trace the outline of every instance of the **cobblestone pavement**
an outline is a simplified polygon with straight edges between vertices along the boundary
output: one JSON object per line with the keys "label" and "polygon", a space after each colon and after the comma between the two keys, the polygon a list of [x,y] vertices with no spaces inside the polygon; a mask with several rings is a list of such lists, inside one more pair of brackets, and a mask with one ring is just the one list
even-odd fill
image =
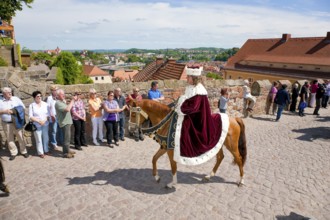
{"label": "cobblestone pavement", "polygon": [[6,168],[7,183],[11,190],[10,196],[0,195],[0,219],[167,219],[316,219],[330,219],[330,116],[330,109],[321,109],[318,117],[311,115],[313,109],[307,109],[307,114],[304,118],[285,112],[279,122],[274,122],[274,116],[259,115],[245,119],[248,143],[248,157],[245,169],[245,186],[237,187],[236,183],[239,179],[238,167],[232,165],[232,157],[226,149],[225,157],[215,177],[209,182],[201,182],[202,177],[210,172],[216,159],[199,166],[186,166],[178,165],[178,184],[175,189],[165,189],[164,187],[171,179],[169,161],[166,155],[160,158],[158,165],[161,182],[157,185],[151,174],[151,162],[153,154],[158,150],[158,145],[148,137],[144,142],[137,142],[127,137],[125,142],[120,142],[120,146],[113,149],[100,146],[91,146],[78,151],[74,159],[65,159],[61,157],[60,152],[42,159],[36,156],[35,149],[30,148],[29,152],[34,155],[26,159],[20,156],[13,161],[8,161],[8,151],[1,150]]}

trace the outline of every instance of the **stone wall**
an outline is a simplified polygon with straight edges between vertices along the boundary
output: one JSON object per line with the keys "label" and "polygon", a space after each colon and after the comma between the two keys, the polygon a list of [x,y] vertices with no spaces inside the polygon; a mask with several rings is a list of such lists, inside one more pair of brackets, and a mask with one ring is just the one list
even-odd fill
{"label": "stone wall", "polygon": [[[228,88],[230,99],[228,103],[228,114],[233,117],[243,117],[243,100],[242,98],[243,92],[242,88],[243,84],[243,80],[207,80],[204,84],[207,90],[210,103],[213,112],[218,112],[218,102],[220,94],[220,90],[223,88]],[[24,75],[28,72],[19,71],[12,68],[7,71],[3,76],[2,80],[6,80],[6,85],[12,88],[15,96],[21,98],[27,109],[26,112],[26,119],[28,112],[28,106],[34,101],[31,95],[33,91],[40,90],[45,99],[49,94],[51,84],[44,81],[37,81],[29,79]],[[119,83],[103,84],[71,85],[59,85],[58,87],[62,89],[66,92],[66,98],[70,99],[77,89],[83,94],[83,99],[86,104],[87,113],[88,112],[88,106],[87,102],[89,97],[89,89],[94,88],[102,98],[106,98],[108,90],[113,90],[118,87],[122,89],[123,95],[131,94],[134,87],[138,87],[141,93],[145,98],[150,87],[151,82],[117,82]],[[256,96],[257,100],[253,114],[263,114],[265,111],[266,98],[272,83],[267,80],[261,80],[253,83],[251,87],[252,94]],[[159,88],[163,93],[166,98],[164,102],[169,103],[178,98],[184,91],[187,84],[186,81],[174,80],[164,80],[159,82]],[[91,126],[89,114],[87,114],[86,134],[91,134]],[[5,139],[1,126],[0,128],[0,144],[5,145]],[[30,132],[25,134],[28,145],[32,143]]]}

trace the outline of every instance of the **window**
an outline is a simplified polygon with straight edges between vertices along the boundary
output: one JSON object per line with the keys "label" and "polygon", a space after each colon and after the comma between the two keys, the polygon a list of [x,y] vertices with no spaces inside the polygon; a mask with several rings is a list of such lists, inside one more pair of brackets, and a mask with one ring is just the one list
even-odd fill
{"label": "window", "polygon": [[321,70],[321,68],[317,67],[315,67],[315,70]]}
{"label": "window", "polygon": [[269,64],[270,67],[274,66],[272,65],[274,64]]}
{"label": "window", "polygon": [[239,76],[238,79],[242,79],[243,78]]}
{"label": "window", "polygon": [[231,79],[232,79],[232,76],[230,74],[228,78]]}
{"label": "window", "polygon": [[98,80],[98,77],[95,77],[95,80]]}
{"label": "window", "polygon": [[299,69],[302,69],[304,67],[302,66],[298,66]]}
{"label": "window", "polygon": [[104,77],[101,77],[101,80],[104,80]]}
{"label": "window", "polygon": [[288,65],[283,65],[284,68],[288,67],[286,66]]}

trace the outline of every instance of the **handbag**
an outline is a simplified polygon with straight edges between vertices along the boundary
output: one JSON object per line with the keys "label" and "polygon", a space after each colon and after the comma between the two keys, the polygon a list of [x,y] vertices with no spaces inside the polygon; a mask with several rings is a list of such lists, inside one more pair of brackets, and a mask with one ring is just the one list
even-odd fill
{"label": "handbag", "polygon": [[[24,130],[29,132],[33,132],[37,130],[37,128],[35,124],[31,121],[30,121],[24,126]],[[32,106],[32,112],[33,110],[33,104]]]}
{"label": "handbag", "polygon": [[34,123],[30,121],[25,125],[24,130],[29,132],[33,132],[37,130],[37,128],[34,124]]}

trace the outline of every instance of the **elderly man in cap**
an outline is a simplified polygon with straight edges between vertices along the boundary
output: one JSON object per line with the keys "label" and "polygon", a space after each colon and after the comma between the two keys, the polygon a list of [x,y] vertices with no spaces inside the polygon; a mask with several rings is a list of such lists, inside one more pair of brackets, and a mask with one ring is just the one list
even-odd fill
{"label": "elderly man in cap", "polygon": [[50,85],[51,95],[47,97],[47,103],[49,107],[51,115],[50,125],[49,123],[49,125],[51,134],[50,137],[50,143],[52,146],[54,150],[58,148],[57,143],[57,138],[56,140],[57,135],[57,131],[59,133],[59,137],[61,142],[63,143],[63,136],[61,130],[59,129],[58,122],[56,116],[55,104],[57,99],[57,95],[56,93],[58,89],[59,88],[55,85]]}
{"label": "elderly man in cap", "polygon": [[25,140],[23,138],[23,133],[22,129],[16,129],[11,116],[13,113],[12,109],[18,106],[22,106],[25,110],[25,107],[22,101],[18,97],[14,96],[12,96],[12,92],[11,88],[5,87],[4,87],[2,92],[3,92],[4,99],[0,101],[0,110],[2,125],[4,131],[7,139],[8,145],[9,150],[11,155],[9,159],[10,160],[14,160],[18,153],[18,150],[15,141],[14,134],[17,138],[19,143],[20,151],[20,153],[26,158],[30,157],[29,156],[27,152]]}

